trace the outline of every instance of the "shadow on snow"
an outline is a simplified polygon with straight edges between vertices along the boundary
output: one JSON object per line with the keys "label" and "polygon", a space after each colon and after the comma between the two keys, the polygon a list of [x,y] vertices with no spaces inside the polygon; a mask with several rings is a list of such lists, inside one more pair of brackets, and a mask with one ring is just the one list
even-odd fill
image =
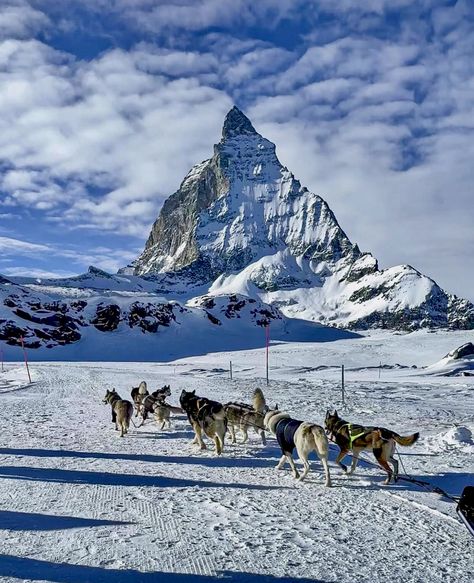
{"label": "shadow on snow", "polygon": [[[201,456],[197,453],[195,457],[191,456],[158,455],[152,454],[130,454],[122,452],[113,453],[99,452],[86,452],[66,450],[26,449],[0,448],[0,455],[10,455],[55,458],[109,459],[112,460],[121,460],[154,463],[172,463],[190,465],[200,465],[210,467],[245,467],[254,468],[261,467],[265,468],[274,466],[276,463],[276,457],[228,457],[218,456],[209,457]],[[234,446],[227,446],[229,450]]]}
{"label": "shadow on snow", "polygon": [[118,525],[131,524],[128,522],[85,518],[65,516],[59,516],[42,514],[0,510],[0,529],[16,531],[43,531],[81,528],[112,525]]}
{"label": "shadow on snow", "polygon": [[264,490],[283,489],[280,487],[254,484],[232,483],[223,483],[200,480],[196,480],[153,475],[143,475],[85,471],[17,466],[5,466],[0,468],[0,478],[58,483],[100,485],[134,487],[182,488],[187,487],[248,489],[249,490]]}
{"label": "shadow on snow", "polygon": [[270,575],[254,574],[242,572],[231,572],[227,571],[219,572],[214,576],[210,575],[203,575],[157,572],[142,572],[135,570],[123,569],[105,569],[100,567],[50,562],[30,558],[5,555],[0,555],[0,577],[11,577],[26,580],[38,580],[56,583],[216,583],[220,582],[225,583],[326,583],[315,579],[301,579],[293,577],[275,577]]}

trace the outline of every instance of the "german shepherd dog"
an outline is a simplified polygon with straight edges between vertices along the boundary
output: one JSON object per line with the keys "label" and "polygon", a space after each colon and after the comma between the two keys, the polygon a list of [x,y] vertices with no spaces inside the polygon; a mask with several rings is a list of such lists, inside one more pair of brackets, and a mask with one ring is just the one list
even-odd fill
{"label": "german shepherd dog", "polygon": [[135,417],[138,417],[141,409],[141,404],[143,400],[149,393],[147,389],[147,385],[145,381],[142,381],[138,387],[133,387],[131,391],[131,395],[134,405],[136,413],[135,412]]}
{"label": "german shepherd dog", "polygon": [[225,434],[227,429],[227,422],[224,407],[221,403],[202,397],[197,396],[194,391],[189,392],[183,389],[179,400],[182,408],[187,415],[189,421],[195,433],[195,437],[193,443],[198,443],[201,449],[207,449],[202,437],[202,431],[214,441],[216,454],[220,456],[224,447]]}
{"label": "german shepherd dog", "polygon": [[266,442],[264,426],[264,415],[256,410],[250,405],[235,402],[231,402],[224,405],[224,409],[227,421],[227,425],[231,438],[231,443],[236,443],[235,429],[238,427],[243,435],[242,443],[246,443],[248,439],[248,427],[253,427],[260,436],[264,446]]}
{"label": "german shepherd dog", "polygon": [[[331,481],[328,463],[328,455],[329,447],[328,440],[323,428],[318,425],[293,419],[287,414],[274,409],[266,413],[264,421],[265,427],[276,437],[282,452],[282,456],[276,468],[281,470],[287,460],[290,464],[294,477],[300,481],[304,480],[310,469],[308,458],[309,453],[315,451],[322,463],[325,475],[325,487],[331,487]],[[295,446],[299,457],[303,463],[304,467],[303,473],[300,475],[296,468],[293,457],[293,453]]]}
{"label": "german shepherd dog", "polygon": [[[378,463],[388,473],[384,484],[389,484],[393,478],[395,483],[398,478],[399,463],[393,456],[396,442],[402,446],[412,446],[419,438],[419,432],[405,437],[383,427],[366,427],[349,423],[339,417],[336,409],[333,414],[327,410],[325,421],[326,432],[338,446],[340,450],[335,462],[348,474],[352,474],[356,468],[360,454],[363,450],[371,449]],[[352,463],[349,470],[342,462],[343,458],[352,450]],[[394,466],[392,470],[388,462]]]}
{"label": "german shepherd dog", "polygon": [[122,400],[114,388],[112,391],[107,390],[103,400],[103,404],[110,404],[112,411],[112,422],[115,423],[115,430],[121,430],[120,437],[123,437],[128,431],[133,412],[133,406],[131,402],[126,400]]}

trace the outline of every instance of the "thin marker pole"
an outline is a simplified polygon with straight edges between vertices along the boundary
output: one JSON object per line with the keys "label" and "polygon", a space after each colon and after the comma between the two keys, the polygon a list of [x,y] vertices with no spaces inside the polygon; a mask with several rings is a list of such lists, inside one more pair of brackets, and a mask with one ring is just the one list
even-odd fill
{"label": "thin marker pole", "polygon": [[341,379],[342,383],[341,387],[342,391],[342,404],[345,405],[345,386],[344,369],[344,365],[342,365],[341,368]]}
{"label": "thin marker pole", "polygon": [[233,380],[233,374],[232,365],[232,361],[230,361],[230,366],[229,370],[230,376],[230,380]]}
{"label": "thin marker pole", "polygon": [[24,346],[24,340],[22,335],[20,338],[21,345],[23,350],[25,363],[28,375],[29,380],[30,384],[32,382],[28,364],[28,362],[26,350]]}
{"label": "thin marker pole", "polygon": [[3,374],[4,370],[4,364],[3,349],[0,349],[1,363],[1,371]]}

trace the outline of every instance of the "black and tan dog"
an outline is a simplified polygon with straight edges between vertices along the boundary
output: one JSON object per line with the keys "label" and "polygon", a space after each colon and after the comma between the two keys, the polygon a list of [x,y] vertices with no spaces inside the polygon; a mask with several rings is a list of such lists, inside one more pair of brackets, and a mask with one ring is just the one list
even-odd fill
{"label": "black and tan dog", "polygon": [[133,406],[130,401],[121,399],[121,398],[114,388],[112,391],[107,390],[103,400],[103,404],[110,404],[112,411],[112,422],[115,423],[115,429],[121,431],[120,436],[123,437],[128,431],[133,412]]}
{"label": "black and tan dog", "polygon": [[[420,438],[418,432],[408,436],[401,436],[391,430],[381,427],[367,427],[350,423],[340,418],[335,409],[334,413],[327,411],[325,421],[326,431],[330,437],[339,447],[340,451],[335,462],[348,474],[352,474],[356,468],[360,454],[363,450],[371,449],[378,463],[388,474],[385,484],[389,484],[392,479],[397,482],[398,474],[398,462],[393,456],[396,443],[402,446],[411,446]],[[346,456],[349,451],[352,451],[352,463],[350,469],[342,463],[342,459]],[[388,463],[392,464],[393,470]]]}
{"label": "black and tan dog", "polygon": [[227,428],[227,422],[224,407],[221,403],[202,397],[197,396],[194,390],[190,392],[183,390],[179,399],[181,407],[187,415],[189,421],[192,426],[195,433],[195,437],[192,443],[198,443],[201,449],[207,449],[202,437],[202,431],[215,442],[216,454],[220,455],[223,451],[225,435]]}

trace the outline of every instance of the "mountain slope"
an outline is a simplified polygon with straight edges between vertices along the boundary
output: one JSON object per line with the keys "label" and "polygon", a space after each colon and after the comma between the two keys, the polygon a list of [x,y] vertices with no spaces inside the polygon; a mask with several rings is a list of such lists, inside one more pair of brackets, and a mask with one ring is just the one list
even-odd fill
{"label": "mountain slope", "polygon": [[225,119],[221,141],[215,146],[213,157],[193,167],[175,193],[166,200],[152,229],[143,252],[137,260],[122,272],[142,276],[157,275],[171,290],[178,285],[207,287],[210,294],[243,293],[276,305],[288,316],[353,328],[379,327],[409,329],[424,327],[474,328],[474,305],[444,292],[433,280],[406,265],[379,271],[375,257],[363,252],[348,239],[326,202],[303,186],[278,160],[274,144],[258,134],[247,117],[234,106]]}

